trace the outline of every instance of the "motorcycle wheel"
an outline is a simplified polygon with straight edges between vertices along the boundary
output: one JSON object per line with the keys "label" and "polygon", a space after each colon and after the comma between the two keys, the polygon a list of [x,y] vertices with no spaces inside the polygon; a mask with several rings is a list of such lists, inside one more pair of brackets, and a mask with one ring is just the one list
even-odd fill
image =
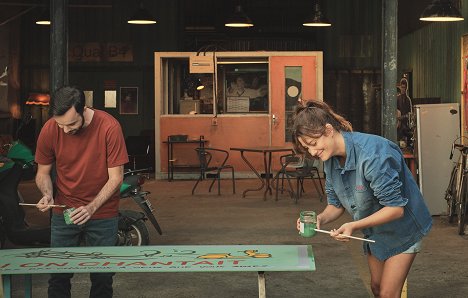
{"label": "motorcycle wheel", "polygon": [[146,226],[143,217],[143,213],[129,210],[124,210],[119,215],[119,226],[118,233],[117,246],[136,246],[149,245],[149,232]]}

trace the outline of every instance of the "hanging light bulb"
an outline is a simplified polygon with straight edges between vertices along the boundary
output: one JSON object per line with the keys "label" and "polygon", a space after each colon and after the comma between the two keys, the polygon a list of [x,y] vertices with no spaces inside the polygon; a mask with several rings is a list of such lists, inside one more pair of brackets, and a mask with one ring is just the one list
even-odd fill
{"label": "hanging light bulb", "polygon": [[250,27],[254,26],[252,21],[251,20],[245,13],[242,9],[241,5],[237,5],[235,9],[235,10],[234,14],[230,16],[227,20],[225,24],[226,27]]}
{"label": "hanging light bulb", "polygon": [[420,18],[421,21],[436,21],[440,22],[451,21],[460,21],[464,20],[463,16],[457,8],[452,4],[450,0],[433,0],[431,4],[425,8]]}

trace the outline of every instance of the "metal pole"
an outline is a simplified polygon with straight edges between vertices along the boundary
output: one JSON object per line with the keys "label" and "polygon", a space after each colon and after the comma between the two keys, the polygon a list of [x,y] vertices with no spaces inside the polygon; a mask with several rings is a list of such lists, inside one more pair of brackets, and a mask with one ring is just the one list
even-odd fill
{"label": "metal pole", "polygon": [[396,119],[396,111],[397,107],[396,100],[397,64],[397,48],[398,28],[397,30],[398,21],[397,14],[398,0],[382,0],[382,73],[382,133],[384,137],[392,141],[397,142]]}
{"label": "metal pole", "polygon": [[52,0],[50,3],[51,28],[50,39],[50,93],[52,94],[56,90],[61,87],[68,84],[68,0]]}

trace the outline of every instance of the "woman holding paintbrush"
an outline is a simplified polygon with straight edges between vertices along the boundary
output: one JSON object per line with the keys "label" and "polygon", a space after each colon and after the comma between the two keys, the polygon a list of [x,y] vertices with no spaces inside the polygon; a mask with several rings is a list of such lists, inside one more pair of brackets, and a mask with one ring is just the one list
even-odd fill
{"label": "woman holding paintbrush", "polygon": [[320,159],[324,162],[325,182],[328,206],[317,217],[317,228],[335,221],[347,210],[354,219],[329,232],[332,237],[340,241],[350,241],[349,237],[354,231],[361,230],[366,238],[375,242],[363,241],[363,248],[367,256],[371,277],[371,287],[375,297],[400,297],[403,285],[415,257],[421,246],[421,239],[431,230],[432,220],[423,198],[398,146],[392,142],[379,136],[354,132],[350,123],[345,118],[335,113],[325,102],[312,100],[303,102],[296,108],[293,131],[293,143],[296,151],[302,155]]}

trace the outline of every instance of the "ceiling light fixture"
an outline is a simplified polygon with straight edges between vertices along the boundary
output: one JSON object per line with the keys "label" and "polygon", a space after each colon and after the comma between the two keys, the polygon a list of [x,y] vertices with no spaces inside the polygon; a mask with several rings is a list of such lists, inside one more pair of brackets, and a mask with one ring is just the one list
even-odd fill
{"label": "ceiling light fixture", "polygon": [[205,88],[205,87],[201,81],[201,80],[199,77],[196,82],[196,88],[197,90],[201,90]]}
{"label": "ceiling light fixture", "polygon": [[246,27],[250,27],[254,26],[252,21],[251,20],[245,13],[242,9],[241,5],[237,5],[235,9],[235,11],[227,20],[225,24],[226,27],[235,27],[239,28]]}
{"label": "ceiling light fixture", "polygon": [[314,10],[312,16],[308,18],[304,21],[303,26],[312,27],[328,27],[332,25],[330,21],[326,18],[320,7],[320,5],[317,1],[314,5]]}
{"label": "ceiling light fixture", "polygon": [[436,21],[440,22],[451,21],[460,21],[464,20],[464,19],[458,8],[454,6],[450,0],[433,0],[431,4],[425,8],[420,18],[421,21]]}
{"label": "ceiling light fixture", "polygon": [[38,25],[51,25],[50,16],[50,12],[48,8],[44,8],[40,16],[36,21],[35,23]]}
{"label": "ceiling light fixture", "polygon": [[127,22],[130,24],[141,25],[157,24],[155,19],[143,6],[143,2],[140,2],[140,7]]}

